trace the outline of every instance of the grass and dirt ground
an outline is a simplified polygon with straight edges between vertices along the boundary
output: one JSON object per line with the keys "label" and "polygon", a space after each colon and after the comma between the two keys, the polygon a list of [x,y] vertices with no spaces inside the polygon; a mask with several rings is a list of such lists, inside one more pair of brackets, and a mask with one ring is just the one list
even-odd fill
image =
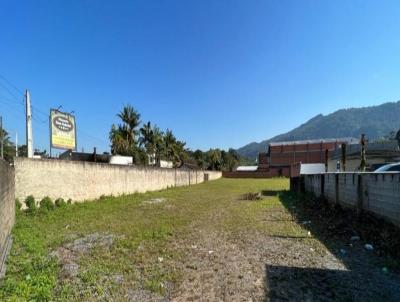
{"label": "grass and dirt ground", "polygon": [[[101,198],[93,202],[79,203],[47,211],[41,210],[34,213],[18,213],[14,232],[14,242],[8,261],[6,278],[0,282],[0,301],[400,301],[400,275],[398,271],[398,256],[389,242],[395,242],[397,232],[388,227],[373,226],[373,232],[366,231],[373,222],[355,222],[352,217],[308,197],[302,198],[288,192],[288,179],[278,178],[265,180],[223,179],[194,186],[177,188],[151,193]],[[254,200],[246,200],[249,192],[263,192]],[[374,250],[365,249],[366,242],[373,244]]]}

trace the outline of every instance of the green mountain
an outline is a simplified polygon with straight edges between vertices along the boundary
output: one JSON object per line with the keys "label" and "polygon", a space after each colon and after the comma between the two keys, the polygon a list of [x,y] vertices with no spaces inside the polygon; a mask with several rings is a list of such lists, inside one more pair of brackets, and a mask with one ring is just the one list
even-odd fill
{"label": "green mountain", "polygon": [[358,108],[342,109],[325,116],[321,114],[314,117],[305,123],[294,129],[288,132],[260,142],[253,142],[238,149],[237,152],[242,156],[253,159],[257,157],[258,153],[267,151],[269,142],[290,141],[308,139],[333,138],[350,137],[359,138],[362,133],[366,133],[368,140],[374,140],[383,137],[393,131],[397,131],[400,127],[400,101],[396,102],[391,102],[376,106]]}

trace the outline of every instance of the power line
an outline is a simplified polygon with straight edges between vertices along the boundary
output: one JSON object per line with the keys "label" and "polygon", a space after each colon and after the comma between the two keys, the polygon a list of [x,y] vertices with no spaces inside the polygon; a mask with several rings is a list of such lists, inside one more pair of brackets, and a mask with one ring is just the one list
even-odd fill
{"label": "power line", "polygon": [[18,97],[5,85],[1,82],[0,81],[0,86],[1,86],[11,95],[18,101]]}
{"label": "power line", "polygon": [[24,95],[24,92],[22,91],[18,88],[10,81],[4,76],[1,74],[0,73],[0,77],[3,78],[4,82],[5,81],[13,88],[18,92],[23,95]]}
{"label": "power line", "polygon": [[12,110],[17,111],[23,114],[24,114],[24,112],[23,108],[18,107],[16,103],[12,101],[11,101],[8,99],[1,97],[0,98],[0,103],[4,104],[5,105],[10,109],[14,109]]}
{"label": "power line", "polygon": [[[32,111],[32,119],[41,124],[43,124],[48,122],[49,114],[41,110],[39,107],[31,105]],[[24,98],[25,97],[25,93],[20,89],[4,76],[5,75],[0,74],[0,78],[1,78],[21,96]],[[109,144],[109,141],[92,135],[82,130],[76,130],[81,134],[82,134],[87,137],[102,143]],[[15,93],[14,93],[5,85],[0,81],[0,85],[12,96],[14,97],[16,101],[21,102],[20,105],[21,105],[25,108],[24,104],[25,105],[24,101],[18,98]],[[42,119],[36,116],[39,114],[46,118]],[[12,103],[14,102],[9,99],[7,100]]]}

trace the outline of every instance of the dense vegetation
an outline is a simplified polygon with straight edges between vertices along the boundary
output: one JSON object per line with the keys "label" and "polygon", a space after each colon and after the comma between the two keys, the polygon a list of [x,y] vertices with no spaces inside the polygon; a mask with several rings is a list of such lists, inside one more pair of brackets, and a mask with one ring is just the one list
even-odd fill
{"label": "dense vegetation", "polygon": [[400,101],[387,103],[377,106],[359,108],[342,109],[325,116],[321,114],[318,115],[296,128],[288,132],[258,143],[253,142],[236,150],[240,155],[249,158],[255,158],[259,152],[266,152],[268,147],[269,142],[288,141],[307,139],[350,137],[359,138],[363,132],[370,141],[380,139],[393,131],[397,131],[400,127]]}
{"label": "dense vegetation", "polygon": [[150,121],[142,125],[140,113],[135,110],[131,105],[127,105],[117,115],[121,121],[118,125],[112,124],[109,136],[112,154],[116,154],[128,156],[132,156],[135,164],[160,166],[161,161],[163,160],[172,162],[174,167],[181,167],[184,165],[212,170],[232,170],[243,161],[237,153],[232,149],[226,151],[218,149],[211,149],[205,152],[200,150],[192,151],[185,147],[186,143],[176,138],[171,129],[163,131],[156,125],[153,125]]}
{"label": "dense vegetation", "polygon": [[3,138],[4,146],[3,153],[4,151],[4,158],[9,161],[15,156],[15,146],[10,140],[10,138],[8,132],[4,129],[0,128],[0,147],[1,145],[1,138]]}

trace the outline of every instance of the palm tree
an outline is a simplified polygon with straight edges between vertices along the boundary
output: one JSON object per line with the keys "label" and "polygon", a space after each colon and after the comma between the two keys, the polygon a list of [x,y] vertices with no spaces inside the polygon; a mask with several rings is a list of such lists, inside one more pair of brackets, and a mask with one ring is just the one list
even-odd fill
{"label": "palm tree", "polygon": [[163,140],[164,141],[165,155],[168,160],[174,160],[175,156],[175,150],[174,148],[176,143],[176,139],[171,130],[167,129],[165,134]]}
{"label": "palm tree", "polygon": [[155,151],[154,140],[153,130],[150,122],[148,122],[141,127],[139,131],[140,133],[139,142],[139,146],[143,146],[145,148],[147,156],[148,157],[150,162],[152,163],[153,161]]}
{"label": "palm tree", "polygon": [[1,146],[1,139],[3,139],[3,151],[4,159],[6,159],[8,161],[12,161],[12,160],[15,155],[15,146],[11,141],[8,133],[5,129],[1,128],[0,129],[0,148]]}
{"label": "palm tree", "polygon": [[109,133],[109,137],[111,144],[111,153],[114,155],[118,154],[125,155],[126,155],[127,147],[126,141],[123,136],[119,128],[118,128],[113,124]]}
{"label": "palm tree", "polygon": [[129,144],[130,145],[134,144],[136,141],[136,137],[138,133],[137,129],[141,122],[140,119],[141,115],[130,105],[126,105],[121,112],[116,115],[121,119],[123,125],[119,125],[120,131],[124,134],[125,138]]}
{"label": "palm tree", "polygon": [[164,139],[164,133],[155,125],[153,128],[153,137],[155,156],[155,161],[157,166],[160,166],[161,158],[165,152]]}
{"label": "palm tree", "polygon": [[186,142],[181,141],[177,140],[174,145],[173,150],[174,148],[174,165],[177,167],[179,167],[183,165],[184,163],[188,158],[188,153],[186,147],[185,149]]}
{"label": "palm tree", "polygon": [[109,137],[111,144],[111,152],[114,154],[128,155],[134,158],[138,157],[137,156],[138,150],[136,138],[138,134],[138,130],[137,129],[141,122],[140,119],[140,114],[130,105],[126,105],[121,112],[116,115],[121,119],[122,123],[117,126],[113,124],[110,131]]}

